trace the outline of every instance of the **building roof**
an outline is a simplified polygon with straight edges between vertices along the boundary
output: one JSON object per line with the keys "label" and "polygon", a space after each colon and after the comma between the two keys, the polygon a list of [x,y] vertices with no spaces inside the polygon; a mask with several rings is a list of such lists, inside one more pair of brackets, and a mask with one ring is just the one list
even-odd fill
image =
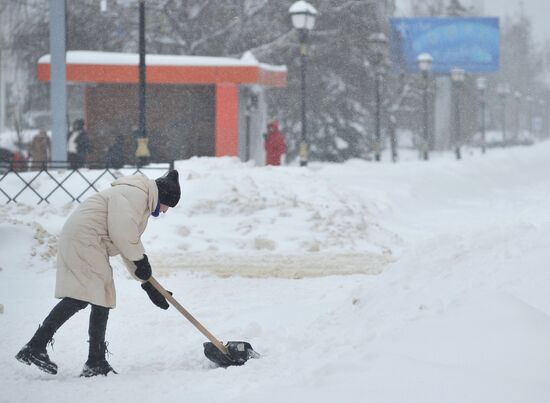
{"label": "building roof", "polygon": [[[246,53],[241,59],[222,57],[168,55],[146,55],[146,82],[150,84],[215,84],[224,83],[247,84],[256,84],[271,87],[286,87],[287,71],[286,66],[276,66],[258,62],[251,53]],[[138,76],[139,54],[89,51],[67,51],[66,58],[67,81],[72,82],[105,83],[138,83]],[[50,81],[50,55],[45,55],[38,60],[38,78],[42,81]]]}

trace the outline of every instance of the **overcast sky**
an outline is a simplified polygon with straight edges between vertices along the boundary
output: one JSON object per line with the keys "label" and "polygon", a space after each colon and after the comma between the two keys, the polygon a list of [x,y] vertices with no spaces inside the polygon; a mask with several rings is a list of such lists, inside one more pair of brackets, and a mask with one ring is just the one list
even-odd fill
{"label": "overcast sky", "polygon": [[533,33],[536,40],[540,42],[546,40],[550,40],[550,25],[549,21],[550,15],[550,0],[484,0],[485,12],[487,14],[503,17],[507,15],[511,16],[518,14],[522,3],[525,15],[529,17],[532,21],[533,27]]}
{"label": "overcast sky", "polygon": [[[520,12],[522,3],[525,15],[529,17],[532,21],[534,38],[540,43],[546,40],[550,40],[550,0],[463,0],[462,3],[467,5],[475,4],[484,8],[485,12],[484,14],[488,16],[495,16],[503,18],[507,16],[512,16],[516,15]],[[406,14],[409,9],[410,0],[395,0],[401,15]]]}

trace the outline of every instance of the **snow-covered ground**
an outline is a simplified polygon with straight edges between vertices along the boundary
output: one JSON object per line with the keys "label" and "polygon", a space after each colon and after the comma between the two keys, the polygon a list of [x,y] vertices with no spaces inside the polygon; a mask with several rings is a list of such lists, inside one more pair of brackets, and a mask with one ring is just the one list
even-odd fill
{"label": "snow-covered ground", "polygon": [[354,160],[343,164],[312,164],[308,167],[257,168],[231,159],[194,159],[177,163],[184,195],[179,206],[157,219],[151,218],[144,239],[157,279],[216,336],[223,340],[248,340],[262,356],[242,367],[214,368],[202,353],[203,336],[173,308],[163,312],[154,306],[117,260],[113,261],[118,295],[118,307],[111,312],[107,333],[111,364],[120,374],[88,379],[78,378],[87,353],[87,312],[79,313],[57,332],[51,358],[59,365],[59,374],[51,376],[17,362],[14,357],[54,304],[56,235],[73,206],[60,203],[43,206],[10,204],[0,207],[0,303],[5,306],[0,318],[0,402],[335,402],[513,402],[546,403],[550,395],[550,141],[530,147],[491,150],[485,155],[467,152],[459,162],[449,154],[434,154],[429,162],[407,159],[397,164]]}

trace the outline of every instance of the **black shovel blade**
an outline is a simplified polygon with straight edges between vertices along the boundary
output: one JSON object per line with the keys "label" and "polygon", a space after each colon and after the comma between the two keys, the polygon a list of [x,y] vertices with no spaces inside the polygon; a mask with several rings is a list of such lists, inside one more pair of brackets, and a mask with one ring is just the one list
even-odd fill
{"label": "black shovel blade", "polygon": [[256,352],[248,342],[238,341],[230,341],[225,344],[226,349],[228,350],[228,354],[225,354],[221,351],[211,342],[206,342],[203,344],[204,348],[204,353],[207,358],[219,366],[225,368],[229,366],[242,366],[249,358],[259,358],[260,354]]}

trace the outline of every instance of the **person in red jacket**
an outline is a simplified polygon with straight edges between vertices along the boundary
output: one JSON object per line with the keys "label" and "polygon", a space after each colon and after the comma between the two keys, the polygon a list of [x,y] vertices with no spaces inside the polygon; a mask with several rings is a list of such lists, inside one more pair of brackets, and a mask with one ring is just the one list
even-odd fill
{"label": "person in red jacket", "polygon": [[272,165],[277,166],[281,165],[281,161],[282,157],[286,152],[286,146],[284,137],[279,129],[279,125],[277,121],[271,121],[267,126],[267,133],[265,137],[265,141],[264,145],[266,153],[266,165]]}

